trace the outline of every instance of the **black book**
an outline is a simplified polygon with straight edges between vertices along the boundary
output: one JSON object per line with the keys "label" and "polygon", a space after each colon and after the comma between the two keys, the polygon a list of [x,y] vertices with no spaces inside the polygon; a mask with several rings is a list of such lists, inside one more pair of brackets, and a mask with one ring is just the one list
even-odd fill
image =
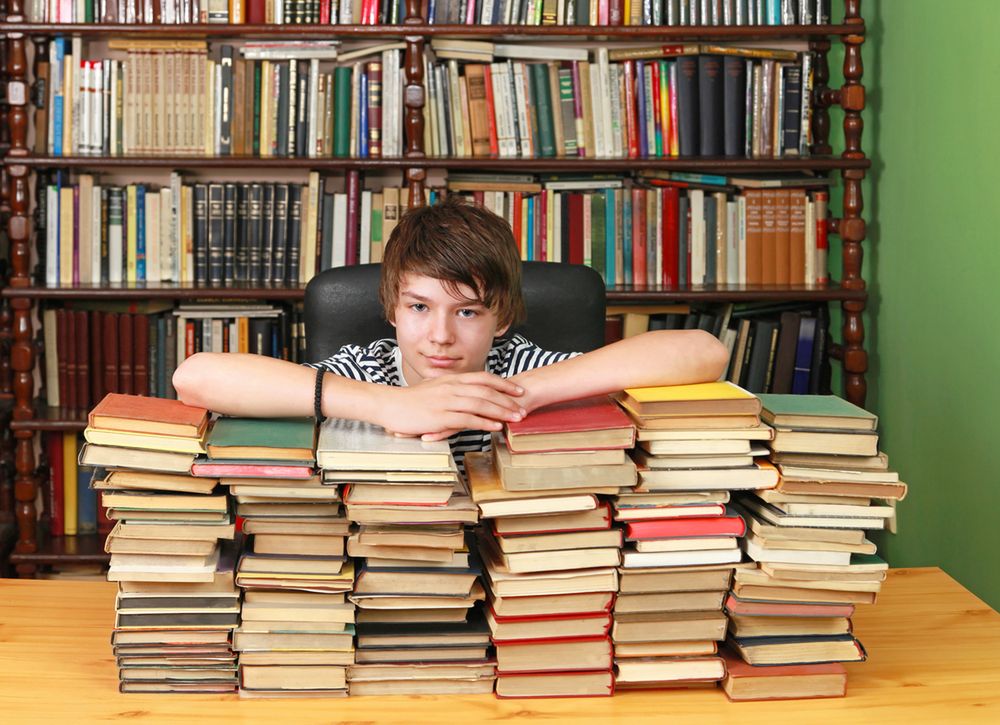
{"label": "black book", "polygon": [[320,246],[320,265],[318,271],[324,271],[332,266],[333,211],[334,201],[334,193],[326,192],[321,193],[321,213],[319,234]]}
{"label": "black book", "polygon": [[249,319],[248,323],[249,331],[249,350],[251,353],[272,356],[272,346],[271,319],[255,317]]}
{"label": "black book", "polygon": [[236,226],[234,276],[229,278],[239,282],[245,282],[248,278],[248,244],[250,223],[249,218],[249,184],[241,183],[237,185]]}
{"label": "black book", "polygon": [[782,79],[784,100],[783,105],[783,137],[780,142],[780,147],[782,154],[795,156],[799,155],[800,133],[801,125],[802,81],[802,71],[800,65],[790,64],[783,67]]}
{"label": "black book", "polygon": [[193,192],[194,216],[194,246],[195,280],[196,286],[205,286],[208,281],[208,186],[204,184],[195,184]]}
{"label": "black book", "polygon": [[232,45],[222,45],[220,65],[221,73],[221,89],[222,97],[219,101],[220,105],[220,122],[219,139],[221,155],[231,155],[232,151],[233,75],[233,68],[234,54]]}
{"label": "black book", "polygon": [[235,271],[236,259],[237,227],[237,184],[228,182],[224,187],[224,203],[223,212],[224,216],[223,237],[223,281],[228,284],[236,279]]}
{"label": "black book", "polygon": [[724,125],[724,85],[723,58],[718,55],[707,54],[698,56],[698,88],[699,110],[699,147],[701,156],[720,156],[724,154],[725,146]]}
{"label": "black book", "polygon": [[298,74],[297,60],[289,60],[287,64],[287,75],[288,79],[287,92],[288,99],[287,136],[286,146],[281,148],[280,155],[294,157],[296,149],[296,135],[298,112],[298,91],[300,83],[300,78]]}
{"label": "black book", "polygon": [[776,347],[779,325],[777,321],[772,319],[761,319],[752,321],[753,339],[751,348],[745,388],[750,392],[757,393],[763,393],[767,391],[773,371],[774,354]]}
{"label": "black book", "polygon": [[110,189],[106,186],[101,187],[100,204],[100,280],[102,285],[109,284],[109,209]]}
{"label": "black book", "polygon": [[253,285],[260,285],[262,281],[262,213],[264,186],[258,183],[249,184],[248,214],[246,242],[247,258],[247,280]]}
{"label": "black book", "polygon": [[275,183],[263,184],[263,192],[261,217],[260,266],[260,281],[265,284],[269,282],[272,265],[274,210]]}
{"label": "black book", "polygon": [[302,198],[307,188],[297,184],[291,184],[289,188],[288,211],[288,236],[286,260],[287,260],[285,282],[291,284],[298,284],[301,248],[300,242],[302,230]]}
{"label": "black book", "polygon": [[172,315],[164,315],[165,327],[165,349],[166,353],[165,357],[164,374],[165,384],[163,396],[169,399],[177,399],[176,391],[172,384],[172,377],[176,368],[177,361],[177,357],[175,353],[177,344],[176,338],[177,330],[177,319]]}
{"label": "black book", "polygon": [[278,327],[279,349],[277,357],[284,360],[291,360],[291,339],[292,339],[289,315],[287,310],[283,310],[278,319]]}
{"label": "black book", "polygon": [[781,314],[779,322],[779,330],[775,360],[774,371],[769,392],[774,393],[791,393],[800,326],[802,314],[796,311],[788,311]]}
{"label": "black book", "polygon": [[209,184],[208,189],[208,238],[207,242],[208,256],[208,281],[210,286],[221,286],[223,282],[224,260],[224,231],[225,227],[224,210],[225,193],[223,184]]}
{"label": "black book", "polygon": [[809,389],[809,394],[824,394],[830,391],[830,367],[826,356],[829,338],[829,313],[828,306],[824,303],[816,307],[816,320],[815,335],[810,368]]}
{"label": "black book", "polygon": [[278,113],[276,135],[277,156],[287,156],[288,141],[290,101],[289,96],[289,63],[277,63],[276,68],[279,78]]}
{"label": "black book", "polygon": [[294,155],[298,157],[309,157],[308,142],[309,131],[308,127],[309,99],[309,61],[298,61],[298,91],[296,109],[296,126]]}
{"label": "black book", "polygon": [[678,144],[680,156],[697,156],[701,148],[699,138],[699,85],[698,56],[682,56],[677,59],[677,86]]}
{"label": "black book", "polygon": [[704,283],[710,285],[716,284],[720,272],[717,268],[717,239],[718,215],[726,210],[719,210],[716,198],[713,194],[705,194],[703,206],[705,237],[705,272]]}
{"label": "black book", "polygon": [[747,61],[739,56],[724,56],[723,61],[723,111],[724,133],[724,152],[726,156],[743,156],[745,152],[746,134]]}
{"label": "black book", "polygon": [[279,284],[285,281],[285,266],[288,241],[288,218],[289,184],[276,184],[274,192],[273,213],[273,227],[271,245],[271,265],[266,278],[273,284]]}

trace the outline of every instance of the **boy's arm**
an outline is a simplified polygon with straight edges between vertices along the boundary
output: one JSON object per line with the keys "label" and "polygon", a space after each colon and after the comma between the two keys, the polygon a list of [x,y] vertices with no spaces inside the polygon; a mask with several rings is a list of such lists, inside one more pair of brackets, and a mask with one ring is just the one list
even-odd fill
{"label": "boy's arm", "polygon": [[550,404],[635,387],[711,382],[719,378],[728,362],[728,353],[724,345],[710,333],[700,330],[662,330],[648,332],[616,342],[588,353],[547,366],[533,369],[509,378],[526,388],[522,402],[528,411]]}
{"label": "boy's arm", "polygon": [[[324,374],[322,386],[322,411],[325,416],[355,419],[377,424],[395,432],[417,434],[455,429],[499,430],[499,421],[519,419],[523,409],[519,397],[523,391],[517,383],[484,372],[444,376],[410,388],[400,388],[354,380],[331,373]],[[176,370],[172,380],[180,401],[229,415],[259,417],[301,417],[313,415],[316,369],[256,354],[218,353],[198,353],[186,359]]]}

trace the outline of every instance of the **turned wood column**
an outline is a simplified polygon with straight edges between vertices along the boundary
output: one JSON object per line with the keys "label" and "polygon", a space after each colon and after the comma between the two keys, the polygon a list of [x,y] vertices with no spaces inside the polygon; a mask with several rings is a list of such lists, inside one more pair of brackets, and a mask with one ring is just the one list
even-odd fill
{"label": "turned wood column", "polygon": [[[422,36],[405,36],[406,46],[404,60],[406,83],[404,89],[404,101],[405,109],[404,126],[405,146],[404,155],[408,158],[425,158],[423,146],[424,124],[423,110],[425,102],[424,71],[424,41]],[[405,178],[409,191],[409,208],[416,208],[424,205],[424,185],[426,174],[425,169],[409,167],[405,171]],[[406,0],[406,17],[403,24],[410,25],[421,25],[425,22],[421,15],[420,0]]]}

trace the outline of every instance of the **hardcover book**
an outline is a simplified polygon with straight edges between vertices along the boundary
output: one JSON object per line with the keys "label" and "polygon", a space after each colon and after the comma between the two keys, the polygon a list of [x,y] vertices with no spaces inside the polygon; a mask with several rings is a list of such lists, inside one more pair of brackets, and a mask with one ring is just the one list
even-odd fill
{"label": "hardcover book", "polygon": [[90,427],[119,431],[199,438],[203,436],[208,423],[208,411],[204,408],[186,405],[179,401],[135,395],[108,393],[89,413],[88,420]]}
{"label": "hardcover book", "polygon": [[505,424],[507,443],[512,452],[518,453],[585,449],[628,448],[634,446],[635,430],[629,418],[606,396],[595,396],[544,407],[531,413],[522,420]]}

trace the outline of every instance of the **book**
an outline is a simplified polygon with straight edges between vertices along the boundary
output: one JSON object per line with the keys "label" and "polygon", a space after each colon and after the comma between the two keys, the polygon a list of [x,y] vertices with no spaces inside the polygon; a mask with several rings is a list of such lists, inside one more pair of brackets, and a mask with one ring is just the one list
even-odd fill
{"label": "book", "polygon": [[447,470],[452,467],[451,453],[447,441],[424,442],[419,438],[403,438],[392,436],[380,427],[360,421],[330,418],[320,426],[317,448],[317,461],[320,467],[347,470]]}
{"label": "book", "polygon": [[669,658],[651,657],[649,658],[615,658],[616,685],[635,683],[665,683],[677,681],[719,681],[725,676],[725,665],[720,657],[685,657]]}
{"label": "book", "polygon": [[615,448],[630,448],[634,445],[635,435],[634,427],[629,419],[608,396],[595,396],[544,407],[532,412],[521,421],[505,423],[506,441],[511,453],[518,453]]}
{"label": "book", "polygon": [[220,417],[214,424],[206,444],[209,459],[256,459],[261,461],[288,460],[300,462],[314,460],[315,424],[313,418],[250,418]]}
{"label": "book", "polygon": [[727,381],[722,382],[626,389],[621,400],[639,416],[698,415],[704,416],[743,415],[756,415],[760,413],[761,403],[756,396],[734,384]]}
{"label": "book", "polygon": [[104,446],[137,449],[176,453],[205,453],[204,439],[142,433],[124,432],[88,427],[83,431],[86,442]]}
{"label": "book", "polygon": [[834,662],[862,662],[867,658],[867,654],[859,641],[850,634],[797,637],[731,637],[727,640],[730,646],[750,665],[779,665],[812,664]]}
{"label": "book", "polygon": [[197,453],[174,452],[100,445],[87,443],[80,449],[79,465],[113,468],[125,468],[164,472],[189,473]]}
{"label": "book", "polygon": [[514,642],[497,642],[497,673],[521,673],[553,671],[591,670],[609,668],[613,665],[613,650],[610,638],[605,637],[582,637],[562,640],[548,639]]}
{"label": "book", "polygon": [[557,491],[565,489],[602,489],[613,490],[635,486],[636,468],[634,463],[627,459],[623,464],[596,466],[580,466],[560,468],[513,466],[511,462],[511,454],[504,442],[497,440],[498,445],[493,450],[494,462],[504,489],[511,491]]}
{"label": "book", "polygon": [[612,696],[614,689],[614,674],[610,670],[589,672],[550,672],[523,674],[502,674],[497,677],[496,688],[496,697],[501,698],[570,697]]}
{"label": "book", "polygon": [[148,397],[144,395],[127,395],[109,392],[88,414],[88,425],[93,428],[117,431],[202,438],[208,423],[208,411],[204,408],[186,405],[180,401]]}
{"label": "book", "polygon": [[847,673],[843,665],[836,663],[796,665],[755,666],[748,664],[729,650],[723,650],[722,656],[726,666],[726,675],[721,684],[722,689],[731,701],[741,701],[841,697],[846,696]]}
{"label": "book", "polygon": [[805,395],[767,393],[759,395],[762,403],[761,419],[770,425],[784,429],[811,429],[836,430],[875,431],[877,427],[877,416],[835,395]]}

